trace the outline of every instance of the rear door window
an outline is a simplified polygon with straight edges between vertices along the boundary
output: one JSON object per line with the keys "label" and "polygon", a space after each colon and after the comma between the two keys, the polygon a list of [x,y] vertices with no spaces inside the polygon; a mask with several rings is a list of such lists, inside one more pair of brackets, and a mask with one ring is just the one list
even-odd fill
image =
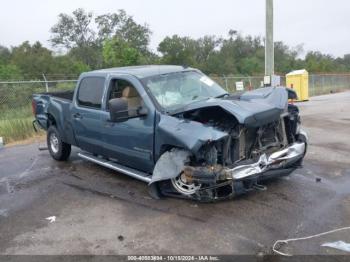
{"label": "rear door window", "polygon": [[82,80],[79,87],[78,94],[78,104],[81,106],[88,107],[96,109],[101,109],[102,98],[103,96],[105,79],[101,77],[89,77],[82,79]]}

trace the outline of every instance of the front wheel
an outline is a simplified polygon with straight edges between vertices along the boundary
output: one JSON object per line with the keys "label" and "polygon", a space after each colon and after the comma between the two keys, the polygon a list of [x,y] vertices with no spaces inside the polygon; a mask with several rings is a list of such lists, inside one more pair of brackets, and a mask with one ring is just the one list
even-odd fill
{"label": "front wheel", "polygon": [[197,184],[192,181],[191,181],[185,176],[184,172],[181,172],[181,174],[174,178],[168,180],[160,181],[158,187],[159,185],[160,192],[162,196],[171,196],[185,198],[192,198],[194,197],[196,193],[202,186],[201,184]]}
{"label": "front wheel", "polygon": [[47,141],[48,149],[52,158],[53,158],[58,161],[64,161],[68,159],[70,155],[71,151],[71,145],[66,143],[62,141],[61,137],[56,127],[51,125],[47,131]]}
{"label": "front wheel", "polygon": [[172,187],[175,191],[184,195],[189,196],[195,194],[197,190],[201,189],[201,185],[196,185],[194,182],[187,178],[184,172],[183,171],[180,175],[175,178],[172,178],[171,181]]}

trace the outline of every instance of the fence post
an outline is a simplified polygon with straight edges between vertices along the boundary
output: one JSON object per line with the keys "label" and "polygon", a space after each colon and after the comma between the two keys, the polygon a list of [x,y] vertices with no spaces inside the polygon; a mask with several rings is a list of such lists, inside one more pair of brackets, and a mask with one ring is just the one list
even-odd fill
{"label": "fence post", "polygon": [[227,79],[225,75],[223,75],[223,77],[225,81],[225,88],[227,92],[228,90],[228,84]]}
{"label": "fence post", "polygon": [[325,88],[326,84],[326,80],[324,75],[322,75],[322,94],[323,94],[327,93],[325,92],[326,86]]}
{"label": "fence post", "polygon": [[49,92],[49,89],[47,80],[44,74],[44,72],[42,75],[44,79],[45,82],[46,92]]}
{"label": "fence post", "polygon": [[313,96],[314,94],[315,85],[314,80],[315,82],[314,78],[314,75],[310,74],[309,77],[309,96]]}

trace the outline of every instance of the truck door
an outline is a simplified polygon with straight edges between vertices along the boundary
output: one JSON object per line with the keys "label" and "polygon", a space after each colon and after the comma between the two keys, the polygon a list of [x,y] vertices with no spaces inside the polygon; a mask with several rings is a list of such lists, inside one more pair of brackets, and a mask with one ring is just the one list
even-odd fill
{"label": "truck door", "polygon": [[[103,118],[104,126],[103,138],[104,154],[121,164],[127,166],[150,173],[153,169],[153,156],[154,116],[155,110],[140,82],[136,78],[125,76],[120,78],[111,78],[105,100],[105,114]],[[126,100],[128,105],[128,109],[135,109],[141,106],[147,108],[148,114],[144,116],[140,116],[134,111],[128,115],[127,119],[122,122],[109,122],[110,118],[108,106],[108,101],[114,98],[122,98]]]}
{"label": "truck door", "polygon": [[82,78],[76,92],[74,104],[72,111],[72,119],[77,145],[82,149],[89,152],[99,154],[103,154],[103,146],[101,145],[103,125],[102,122],[102,102],[105,86],[105,77],[89,77]]}

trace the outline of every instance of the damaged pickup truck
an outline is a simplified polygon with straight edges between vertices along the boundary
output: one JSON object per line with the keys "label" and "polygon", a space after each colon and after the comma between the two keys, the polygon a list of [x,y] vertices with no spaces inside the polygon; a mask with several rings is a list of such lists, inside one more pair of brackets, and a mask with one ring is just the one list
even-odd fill
{"label": "damaged pickup truck", "polygon": [[60,161],[67,160],[70,154],[72,145],[78,147],[82,150],[78,155],[84,159],[125,174],[145,182],[149,185],[153,196],[174,196],[203,201],[211,201],[230,198],[256,189],[260,190],[265,188],[260,183],[264,180],[289,174],[301,165],[306,152],[307,137],[301,126],[298,108],[287,101],[297,98],[294,91],[283,87],[268,87],[246,92],[230,94],[198,70],[179,66],[139,66],[107,69],[83,73],[80,77],[74,92],[41,93],[33,95],[33,110],[36,119],[35,123],[47,131],[47,141],[49,152],[53,158]]}

